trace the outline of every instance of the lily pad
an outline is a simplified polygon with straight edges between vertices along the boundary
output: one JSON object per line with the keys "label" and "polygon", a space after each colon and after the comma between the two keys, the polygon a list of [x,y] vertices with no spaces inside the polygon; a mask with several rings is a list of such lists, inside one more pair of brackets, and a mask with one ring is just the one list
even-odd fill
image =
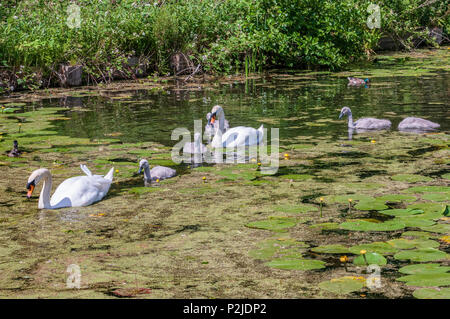
{"label": "lily pad", "polygon": [[300,253],[309,246],[303,242],[298,242],[292,239],[286,239],[271,239],[261,242],[257,244],[258,248],[253,250],[249,251],[249,255],[254,258],[264,260],[270,259],[276,255],[280,252],[283,252],[283,254],[289,250],[289,253],[293,253],[302,254]]}
{"label": "lily pad", "polygon": [[417,209],[422,210],[426,213],[439,212],[442,214],[443,214],[445,209],[445,205],[440,203],[433,203],[427,202],[429,203],[415,203],[417,204],[408,205],[407,209]]}
{"label": "lily pad", "polygon": [[354,207],[355,209],[362,210],[384,210],[388,208],[383,202],[377,201],[361,201],[356,205]]}
{"label": "lily pad", "polygon": [[338,254],[342,254],[349,253],[349,249],[346,247],[340,244],[334,244],[330,245],[325,245],[313,248],[311,250],[318,253],[323,253]]}
{"label": "lily pad", "polygon": [[374,243],[363,244],[354,246],[349,248],[350,252],[354,254],[360,254],[361,249],[362,250],[366,250],[368,252],[372,252],[377,253],[381,255],[394,254],[399,250],[386,242],[372,242]]}
{"label": "lily pad", "polygon": [[257,221],[246,224],[245,226],[251,228],[255,228],[274,231],[278,232],[282,232],[286,231],[286,228],[288,228],[292,227],[296,225],[296,220],[292,218],[275,218],[273,217],[266,220]]}
{"label": "lily pad", "polygon": [[447,193],[429,193],[423,195],[422,198],[426,200],[436,201],[438,202],[449,201],[450,199],[450,195]]}
{"label": "lily pad", "polygon": [[384,195],[376,198],[377,201],[383,201],[396,202],[400,202],[404,201],[409,202],[415,201],[417,199],[415,196],[409,195],[396,194],[393,194],[389,195]]}
{"label": "lily pad", "polygon": [[325,268],[325,262],[319,260],[299,259],[276,259],[269,262],[265,263],[265,265],[273,268],[291,270],[309,270]]}
{"label": "lily pad", "polygon": [[[366,254],[358,256],[353,260],[353,264],[358,265],[369,265],[373,264],[382,265],[386,265],[387,263],[387,259],[378,253],[368,252]],[[366,261],[364,258],[365,255]],[[367,264],[366,262],[367,259]]]}
{"label": "lily pad", "polygon": [[415,216],[410,216],[408,217],[398,217],[394,219],[405,224],[405,227],[422,227],[431,226],[435,224],[436,223],[432,220],[424,218],[419,218]]}
{"label": "lily pad", "polygon": [[416,209],[417,210],[411,209],[391,209],[387,210],[379,211],[379,213],[392,216],[407,216],[412,215],[421,214],[425,211]]}
{"label": "lily pad", "polygon": [[365,286],[365,277],[357,277],[347,276],[349,277],[344,277],[333,279],[319,283],[319,288],[337,294],[348,294],[352,292],[357,291],[361,289]]}
{"label": "lily pad", "polygon": [[450,267],[448,266],[441,266],[440,264],[432,263],[430,264],[416,264],[405,266],[399,269],[400,273],[412,275],[417,274],[428,274],[445,273],[449,271]]}
{"label": "lily pad", "polygon": [[440,246],[441,245],[437,242],[433,240],[420,239],[416,239],[410,240],[402,238],[397,238],[399,239],[395,239],[387,241],[387,243],[398,249],[403,249],[424,248],[436,248]]}
{"label": "lily pad", "polygon": [[447,257],[446,253],[434,248],[422,248],[418,249],[408,250],[401,251],[394,255],[394,258],[398,260],[408,260],[416,262],[423,262],[434,261],[443,259]]}
{"label": "lily pad", "polygon": [[442,288],[438,289],[430,288],[422,288],[414,291],[413,294],[414,297],[420,299],[450,299],[450,288]]}
{"label": "lily pad", "polygon": [[446,192],[446,193],[450,192],[450,187],[446,186],[415,186],[402,191],[404,193],[418,193],[437,192]]}
{"label": "lily pad", "polygon": [[356,220],[358,221],[353,221],[341,223],[340,226],[341,229],[357,231],[391,231],[403,229],[405,226],[405,224],[399,221],[388,221],[380,223],[369,222],[362,220]]}
{"label": "lily pad", "polygon": [[450,285],[450,273],[434,273],[432,274],[417,274],[404,276],[396,279],[398,281],[402,281],[406,283],[406,285],[411,286],[433,287],[446,286]]}
{"label": "lily pad", "polygon": [[391,179],[397,181],[402,181],[410,183],[423,182],[431,181],[433,179],[432,178],[424,176],[413,174],[399,174],[392,176]]}
{"label": "lily pad", "polygon": [[436,233],[449,234],[450,234],[450,224],[436,224],[436,225],[424,227],[421,227],[421,229],[427,231]]}
{"label": "lily pad", "polygon": [[401,237],[411,237],[418,238],[427,239],[433,236],[428,232],[422,231],[408,231],[403,233],[402,233]]}

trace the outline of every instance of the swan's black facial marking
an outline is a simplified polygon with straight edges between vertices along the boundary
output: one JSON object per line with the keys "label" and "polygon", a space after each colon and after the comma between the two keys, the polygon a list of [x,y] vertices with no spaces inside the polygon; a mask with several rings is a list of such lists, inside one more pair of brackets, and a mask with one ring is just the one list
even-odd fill
{"label": "swan's black facial marking", "polygon": [[216,112],[215,112],[213,113],[212,113],[209,119],[208,124],[209,125],[211,125],[215,122],[216,118]]}
{"label": "swan's black facial marking", "polygon": [[33,192],[36,185],[35,184],[35,180],[32,181],[28,183],[27,184],[26,189],[28,190],[27,195],[28,200],[31,196]]}

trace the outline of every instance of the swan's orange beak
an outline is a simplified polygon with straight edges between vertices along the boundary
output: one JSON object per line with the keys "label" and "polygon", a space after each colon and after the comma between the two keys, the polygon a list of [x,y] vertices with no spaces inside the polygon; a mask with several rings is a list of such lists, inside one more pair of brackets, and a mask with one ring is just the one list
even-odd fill
{"label": "swan's orange beak", "polygon": [[28,199],[30,199],[35,187],[35,185],[34,184],[30,184],[27,189],[28,189],[27,196]]}
{"label": "swan's orange beak", "polygon": [[216,117],[217,116],[213,115],[210,120],[210,123],[213,124],[214,124]]}

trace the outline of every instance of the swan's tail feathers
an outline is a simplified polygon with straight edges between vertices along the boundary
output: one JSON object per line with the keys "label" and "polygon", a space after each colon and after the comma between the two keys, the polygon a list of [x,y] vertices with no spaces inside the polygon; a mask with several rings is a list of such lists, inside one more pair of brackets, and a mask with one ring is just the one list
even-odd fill
{"label": "swan's tail feathers", "polygon": [[86,165],[82,164],[80,164],[80,167],[83,172],[88,176],[92,176],[92,173],[91,172]]}
{"label": "swan's tail feathers", "polygon": [[104,178],[109,180],[112,181],[113,179],[114,167],[112,167],[107,174],[107,175],[104,176]]}

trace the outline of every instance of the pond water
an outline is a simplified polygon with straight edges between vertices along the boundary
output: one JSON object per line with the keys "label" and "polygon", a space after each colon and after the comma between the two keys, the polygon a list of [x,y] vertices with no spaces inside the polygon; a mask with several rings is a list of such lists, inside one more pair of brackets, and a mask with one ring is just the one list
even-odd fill
{"label": "pond water", "polygon": [[414,77],[391,76],[374,78],[370,87],[347,87],[347,77],[330,77],[326,75],[308,76],[303,73],[274,74],[240,83],[218,84],[208,88],[199,90],[177,89],[175,86],[166,90],[148,91],[147,90],[123,92],[115,98],[113,94],[109,97],[102,96],[70,97],[61,100],[55,99],[43,100],[43,107],[66,105],[68,110],[65,114],[71,120],[54,122],[59,134],[77,137],[100,138],[111,135],[124,142],[154,141],[168,146],[176,144],[170,138],[172,130],[178,127],[186,127],[193,132],[193,121],[201,119],[206,124],[205,116],[214,105],[218,104],[224,107],[226,117],[232,127],[242,125],[258,128],[262,123],[266,128],[275,127],[280,128],[280,143],[286,145],[291,137],[305,136],[337,138],[347,136],[347,127],[346,118],[338,121],[339,111],[344,106],[348,106],[352,109],[354,120],[363,117],[385,118],[391,120],[393,131],[402,119],[409,116],[421,117],[439,123],[442,131],[449,130],[448,110],[450,74],[446,71],[433,74]]}
{"label": "pond water", "polygon": [[[416,283],[416,277],[402,276],[400,269],[416,261],[432,261],[446,265],[448,260],[449,231],[448,214],[450,186],[448,146],[450,125],[448,108],[450,77],[447,48],[406,62],[404,57],[379,57],[375,64],[337,73],[319,72],[275,71],[243,81],[237,77],[204,83],[194,82],[184,86],[169,82],[162,86],[144,89],[135,83],[118,83],[115,89],[105,87],[60,91],[48,98],[16,104],[26,99],[0,99],[6,107],[0,117],[0,255],[0,296],[17,297],[100,298],[113,297],[118,289],[143,287],[152,289],[149,298],[322,298],[341,296],[353,298],[403,298],[412,296],[402,281],[411,281],[411,285],[429,287],[430,282]],[[280,142],[279,167],[276,175],[264,175],[255,160],[245,164],[177,165],[172,161],[170,149],[177,141],[170,140],[174,128],[185,127],[193,132],[194,120],[206,120],[205,115],[216,104],[222,105],[231,126],[279,128]],[[104,174],[114,166],[114,180],[107,196],[93,205],[56,210],[37,210],[39,190],[28,201],[25,188],[28,177],[33,170],[44,167],[50,169],[56,186],[65,179],[82,174],[80,164],[87,164],[94,174]],[[354,133],[352,141],[348,141],[347,119],[337,119],[343,106],[351,107],[354,118],[371,117],[390,119],[393,127],[387,132]],[[136,172],[140,158],[148,158],[152,165],[173,166],[179,175],[147,188]],[[424,118],[441,124],[438,134],[404,134],[397,131],[397,124],[408,115]],[[367,275],[360,252],[366,250],[371,261],[383,267],[383,291],[367,290],[360,281]],[[66,289],[67,266],[78,263],[82,270],[82,289]],[[370,77],[370,87],[347,87],[347,76]],[[13,141],[18,139],[21,157],[8,157]],[[446,275],[434,278],[431,286],[448,285]],[[428,296],[436,292],[418,288],[413,296]],[[342,254],[349,254],[348,273],[339,258]],[[438,293],[448,296],[449,290]]]}

